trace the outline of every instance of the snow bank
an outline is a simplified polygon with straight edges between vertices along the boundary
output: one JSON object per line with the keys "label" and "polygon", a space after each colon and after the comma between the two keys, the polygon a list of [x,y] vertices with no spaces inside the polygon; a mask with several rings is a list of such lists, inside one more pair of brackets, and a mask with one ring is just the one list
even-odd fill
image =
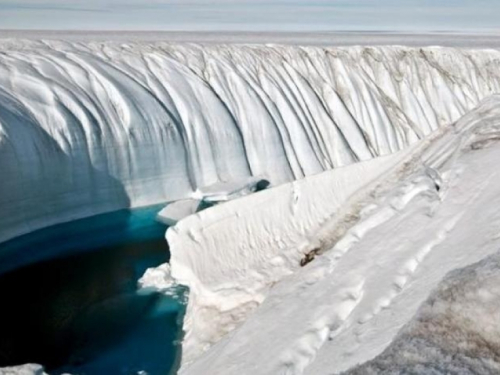
{"label": "snow bank", "polygon": [[422,49],[399,47],[306,48],[293,46],[197,45],[178,45],[163,43],[87,42],[42,42],[3,39],[0,44],[0,169],[3,178],[0,187],[0,241],[52,224],[115,209],[187,198],[200,187],[262,175],[268,176],[274,185],[400,150],[441,126],[457,119],[486,96],[500,91],[500,52],[493,50],[474,51],[443,48]]}
{"label": "snow bank", "polygon": [[[217,207],[182,221],[167,233],[172,253],[171,269],[173,277],[190,286],[191,292],[185,327],[187,333],[183,348],[183,374],[253,373],[258,374],[320,374],[341,372],[375,357],[385,349],[447,272],[471,264],[497,251],[500,246],[498,231],[500,224],[500,171],[497,164],[500,154],[497,144],[500,132],[500,97],[492,97],[453,125],[442,129],[404,153],[328,172]],[[377,174],[385,174],[383,179],[376,179]]]}

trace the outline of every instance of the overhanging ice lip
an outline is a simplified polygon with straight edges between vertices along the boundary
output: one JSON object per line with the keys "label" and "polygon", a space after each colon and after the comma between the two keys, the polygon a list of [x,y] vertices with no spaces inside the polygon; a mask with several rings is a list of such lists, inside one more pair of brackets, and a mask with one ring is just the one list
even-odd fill
{"label": "overhanging ice lip", "polygon": [[242,197],[268,188],[271,185],[269,181],[260,177],[251,177],[241,181],[221,182],[205,187],[199,188],[193,193],[191,198],[168,203],[166,207],[159,212],[157,216],[158,220],[170,226],[175,225],[178,221],[212,206]]}

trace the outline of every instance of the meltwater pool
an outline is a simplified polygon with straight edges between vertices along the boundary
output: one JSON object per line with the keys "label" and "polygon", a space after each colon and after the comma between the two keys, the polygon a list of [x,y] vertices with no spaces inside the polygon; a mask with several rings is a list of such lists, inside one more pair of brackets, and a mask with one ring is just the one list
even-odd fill
{"label": "meltwater pool", "polygon": [[164,238],[166,227],[154,219],[163,204],[139,209],[117,211],[46,228],[0,244],[0,367],[29,363],[41,363],[50,374],[135,374],[166,375],[177,368],[179,360],[185,292],[181,287],[171,296],[137,288],[137,281],[147,268],[159,265],[169,260],[168,247]]}

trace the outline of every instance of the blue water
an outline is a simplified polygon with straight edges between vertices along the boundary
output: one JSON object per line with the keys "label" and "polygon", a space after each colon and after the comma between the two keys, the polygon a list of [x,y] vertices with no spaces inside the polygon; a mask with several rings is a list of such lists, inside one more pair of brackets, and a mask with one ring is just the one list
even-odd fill
{"label": "blue water", "polygon": [[52,374],[67,372],[74,374],[136,374],[141,370],[150,375],[165,375],[176,370],[180,356],[179,344],[185,303],[185,291],[179,287],[174,296],[137,289],[137,281],[147,268],[167,262],[169,258],[168,247],[164,238],[166,227],[154,219],[161,206],[153,206],[145,208],[119,211],[46,228],[0,244],[0,294],[2,301],[0,312],[0,367],[25,363],[40,363]]}

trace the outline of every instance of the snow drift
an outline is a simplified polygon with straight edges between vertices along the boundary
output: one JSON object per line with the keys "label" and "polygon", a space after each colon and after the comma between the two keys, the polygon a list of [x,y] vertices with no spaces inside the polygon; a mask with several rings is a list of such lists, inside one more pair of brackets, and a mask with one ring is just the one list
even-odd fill
{"label": "snow drift", "polygon": [[383,351],[447,272],[471,264],[497,251],[500,246],[499,225],[500,176],[497,161],[500,155],[497,143],[500,138],[500,96],[492,96],[456,123],[444,127],[410,148],[390,156],[330,171],[213,208],[182,220],[167,232],[172,254],[171,267],[158,278],[164,283],[171,276],[190,287],[190,296],[185,323],[186,336],[183,345],[183,374],[253,373],[258,374],[319,374],[341,372],[375,357]]}
{"label": "snow drift", "polygon": [[375,48],[308,48],[288,46],[225,46],[175,45],[163,43],[77,42],[43,42],[4,40],[0,43],[0,167],[2,177],[0,188],[0,241],[55,223],[115,209],[187,198],[200,187],[261,175],[275,185],[345,165],[398,151],[436,129],[457,119],[485,97],[500,90],[500,52],[494,50],[472,51],[444,48],[379,47]]}

